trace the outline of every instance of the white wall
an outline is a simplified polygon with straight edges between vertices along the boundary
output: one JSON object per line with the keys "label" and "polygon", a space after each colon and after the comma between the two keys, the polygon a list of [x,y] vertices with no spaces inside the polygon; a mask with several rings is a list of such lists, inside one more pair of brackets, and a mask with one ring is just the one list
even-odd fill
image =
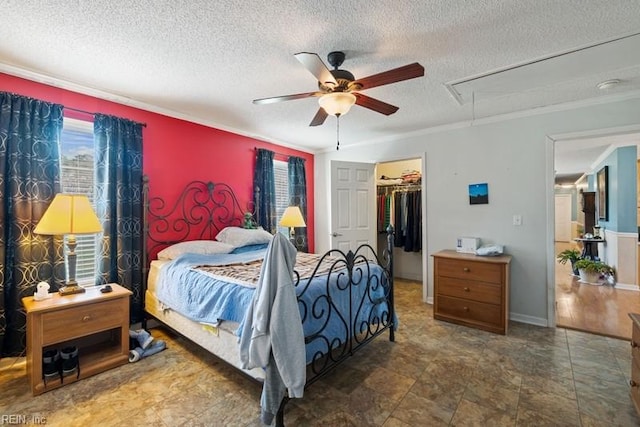
{"label": "white wall", "polygon": [[[427,247],[422,256],[428,256],[428,297],[432,296],[433,283],[431,254],[446,248],[453,248],[456,236],[476,236],[482,238],[483,243],[503,243],[507,252],[512,255],[510,309],[513,320],[546,325],[552,314],[547,313],[548,265],[555,259],[552,253],[553,208],[547,205],[553,201],[553,155],[549,151],[547,136],[566,133],[635,125],[640,124],[640,98],[586,106],[500,120],[489,119],[451,129],[433,130],[396,140],[391,140],[363,146],[344,146],[338,151],[329,151],[315,156],[316,210],[316,250],[321,253],[329,248],[330,178],[330,160],[357,161],[374,163],[391,159],[419,157],[426,153],[425,178],[426,220]],[[470,206],[468,199],[468,184],[483,182],[489,184],[489,204]],[[512,226],[512,218],[514,214],[522,215],[522,226]]]}

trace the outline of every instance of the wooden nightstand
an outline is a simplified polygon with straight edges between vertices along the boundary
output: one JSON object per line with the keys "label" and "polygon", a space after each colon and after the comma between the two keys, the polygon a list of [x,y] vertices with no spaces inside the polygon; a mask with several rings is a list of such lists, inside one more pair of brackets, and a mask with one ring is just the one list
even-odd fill
{"label": "wooden nightstand", "polygon": [[[39,394],[121,365],[128,362],[129,340],[129,298],[132,292],[118,285],[111,284],[113,291],[108,293],[101,293],[98,287],[87,288],[86,293],[62,296],[56,293],[48,300],[34,301],[33,296],[21,299],[27,313],[27,372],[33,395]],[[64,377],[64,382],[57,378],[44,381],[42,370],[42,359],[44,350],[60,349],[66,346],[77,346],[79,350],[79,365],[80,371],[78,379],[75,375]]]}

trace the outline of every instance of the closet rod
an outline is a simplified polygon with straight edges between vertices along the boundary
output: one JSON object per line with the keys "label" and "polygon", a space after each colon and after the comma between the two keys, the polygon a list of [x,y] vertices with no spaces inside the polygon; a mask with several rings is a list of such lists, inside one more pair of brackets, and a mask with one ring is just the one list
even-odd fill
{"label": "closet rod", "polygon": [[395,190],[421,190],[422,188],[421,184],[419,183],[412,183],[410,184],[397,184],[389,185],[377,186],[378,191],[379,190],[390,190],[388,189]]}

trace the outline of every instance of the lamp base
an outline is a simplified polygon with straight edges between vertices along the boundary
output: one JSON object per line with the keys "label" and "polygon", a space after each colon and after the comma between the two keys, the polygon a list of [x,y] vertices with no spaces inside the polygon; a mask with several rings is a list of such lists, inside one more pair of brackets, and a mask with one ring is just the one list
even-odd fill
{"label": "lamp base", "polygon": [[62,287],[58,290],[58,293],[63,296],[66,295],[70,295],[75,294],[82,293],[86,292],[85,288],[76,284],[72,284],[74,285],[66,285]]}

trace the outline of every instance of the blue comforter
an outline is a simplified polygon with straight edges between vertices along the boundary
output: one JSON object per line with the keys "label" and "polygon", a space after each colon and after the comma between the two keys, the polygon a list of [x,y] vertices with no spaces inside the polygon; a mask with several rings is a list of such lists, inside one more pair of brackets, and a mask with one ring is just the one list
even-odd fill
{"label": "blue comforter", "polygon": [[[310,284],[308,278],[302,278],[296,288],[304,331],[307,342],[306,350],[308,364],[316,353],[326,353],[327,349],[343,343],[354,327],[360,334],[372,323],[380,323],[389,310],[385,297],[385,288],[381,285],[382,267],[372,263],[353,268],[353,285],[348,287],[349,278],[344,269],[337,268],[329,275],[313,277]],[[214,278],[192,268],[201,265],[223,265],[238,262],[249,262],[264,258],[265,253],[265,249],[235,254],[207,255],[185,254],[173,260],[162,268],[156,290],[157,298],[167,306],[194,321],[213,324],[223,321],[232,321],[241,324],[235,333],[240,334],[245,315],[251,303],[255,289]],[[350,320],[337,313],[349,313],[349,304],[353,304],[354,318]],[[373,276],[371,282],[365,279]]]}
{"label": "blue comforter", "polygon": [[259,260],[264,257],[266,249],[237,254],[218,254],[214,255],[184,254],[171,261],[161,269],[156,290],[156,295],[161,302],[194,321],[215,324],[222,320],[231,321],[241,323],[248,307],[253,297],[254,289],[213,278],[192,268],[201,265],[221,265]]}

